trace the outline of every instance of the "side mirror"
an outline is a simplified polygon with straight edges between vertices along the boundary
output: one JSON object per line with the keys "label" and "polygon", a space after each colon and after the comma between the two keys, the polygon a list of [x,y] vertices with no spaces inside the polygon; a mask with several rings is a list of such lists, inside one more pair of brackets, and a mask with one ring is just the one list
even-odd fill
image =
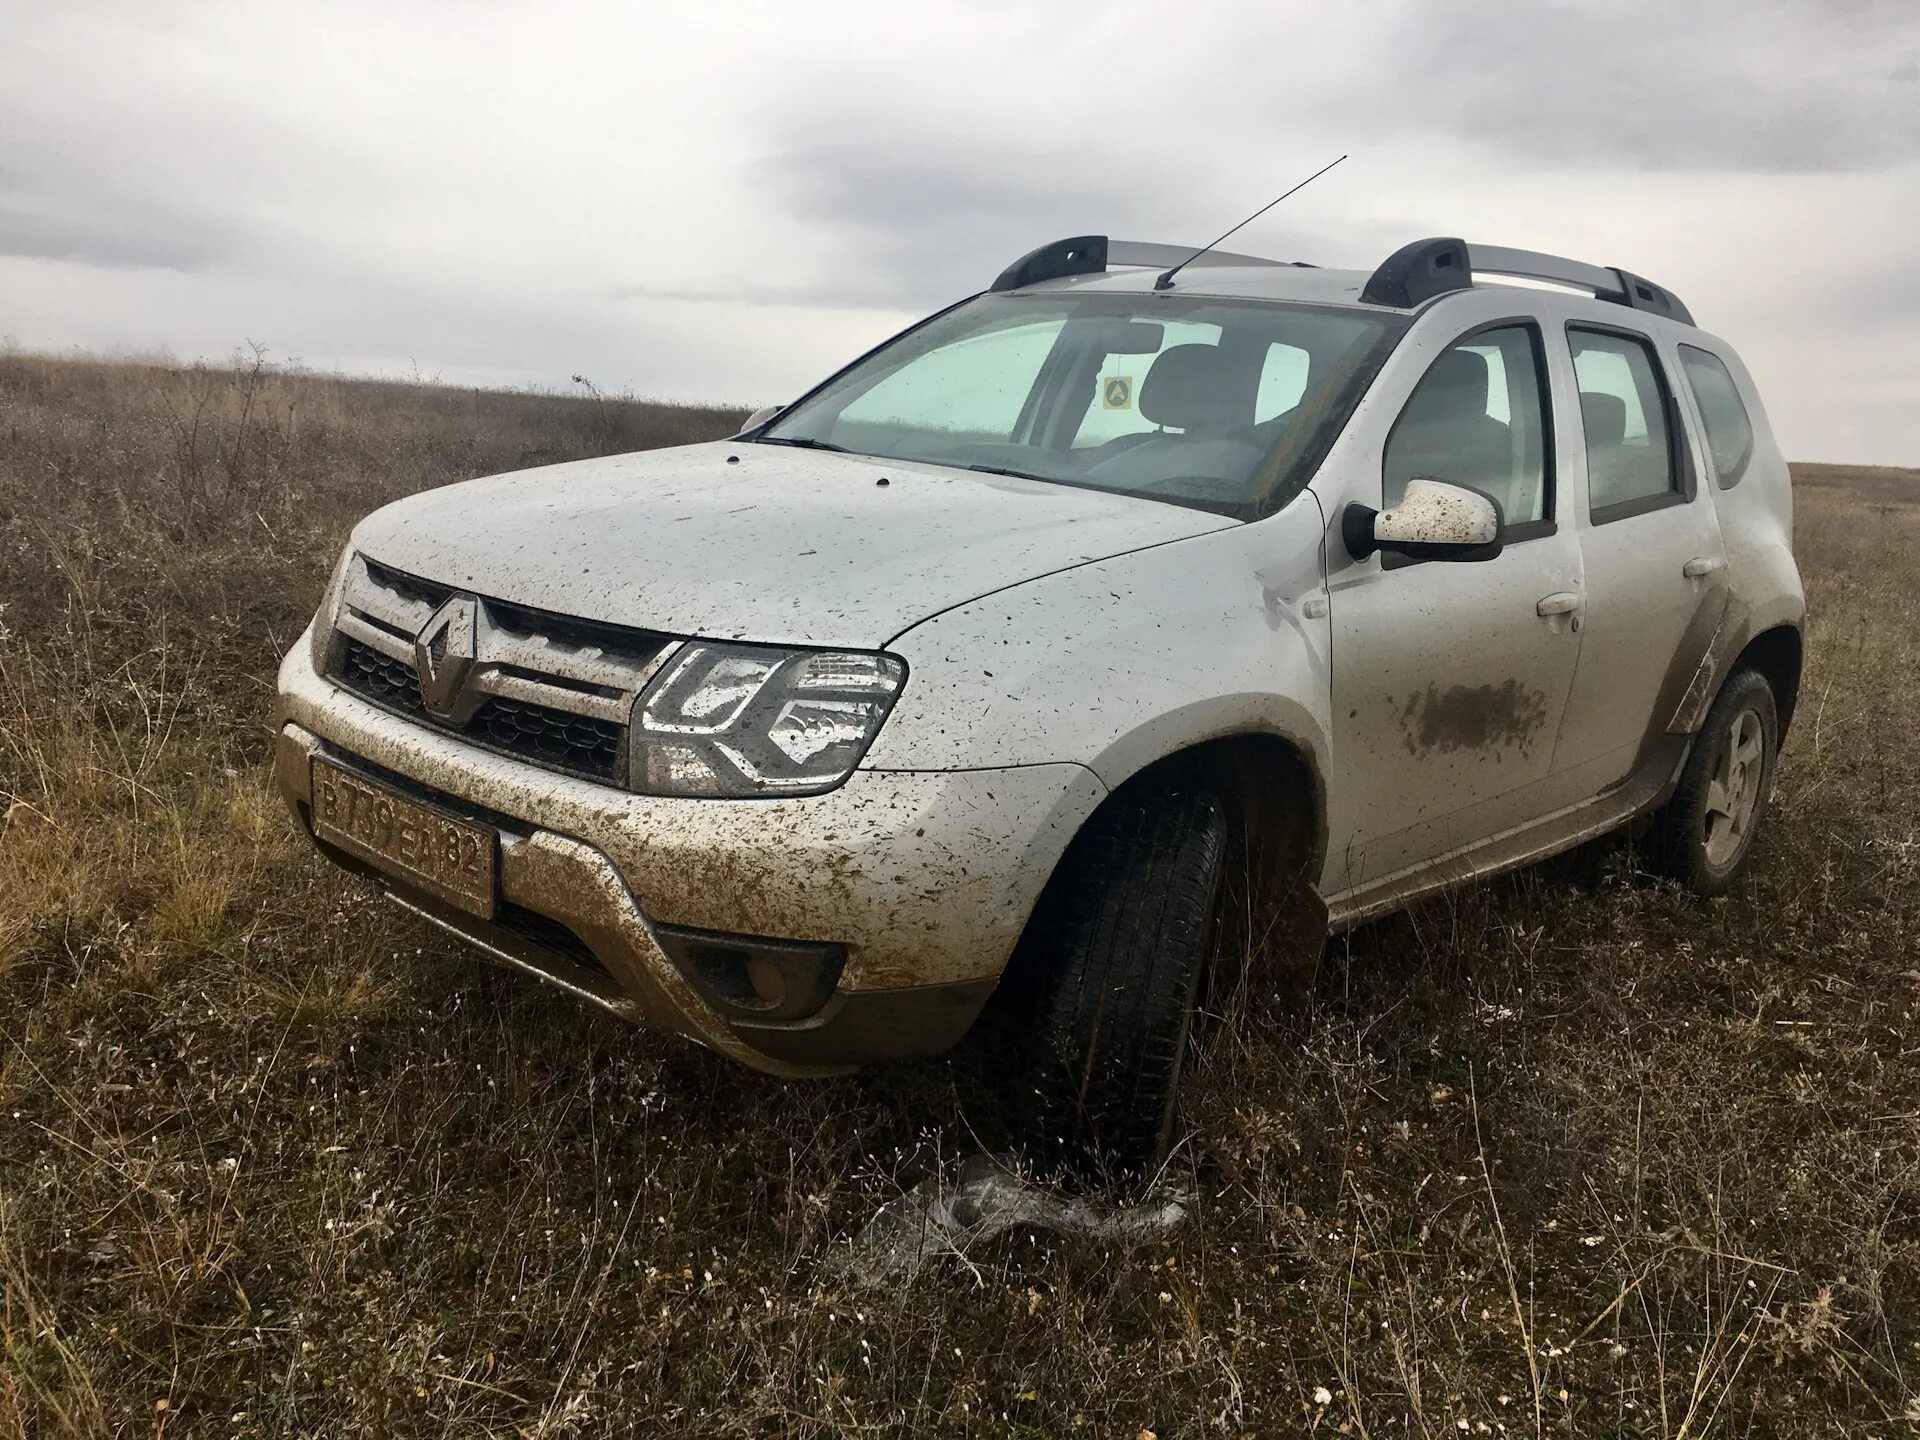
{"label": "side mirror", "polygon": [[1425,560],[1483,561],[1495,558],[1503,548],[1504,515],[1497,500],[1477,489],[1430,477],[1410,478],[1400,503],[1382,512],[1358,503],[1349,503],[1342,512],[1342,537],[1352,557],[1362,560],[1379,551]]}
{"label": "side mirror", "polygon": [[769,405],[756,410],[747,418],[739,433],[745,433],[756,429],[772,420],[787,407],[780,405]]}

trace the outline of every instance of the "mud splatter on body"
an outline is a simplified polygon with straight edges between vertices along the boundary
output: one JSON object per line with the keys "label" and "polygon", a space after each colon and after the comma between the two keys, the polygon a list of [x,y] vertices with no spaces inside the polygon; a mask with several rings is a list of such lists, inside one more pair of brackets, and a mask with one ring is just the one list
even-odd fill
{"label": "mud splatter on body", "polygon": [[1408,752],[1417,756],[1466,750],[1529,753],[1548,719],[1545,693],[1510,678],[1498,685],[1454,686],[1442,690],[1432,684],[1410,696],[1400,716],[1402,735]]}

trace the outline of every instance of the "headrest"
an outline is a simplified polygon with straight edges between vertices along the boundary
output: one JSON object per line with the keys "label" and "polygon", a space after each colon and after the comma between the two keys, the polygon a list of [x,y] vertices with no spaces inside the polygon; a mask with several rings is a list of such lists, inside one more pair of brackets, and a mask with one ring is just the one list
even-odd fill
{"label": "headrest", "polygon": [[1420,383],[1409,409],[1411,417],[1424,424],[1485,417],[1488,413],[1489,371],[1485,357],[1469,350],[1455,349],[1444,353],[1429,370]]}
{"label": "headrest", "polygon": [[1622,397],[1600,392],[1581,391],[1580,398],[1586,443],[1590,449],[1618,446],[1624,441],[1626,426],[1626,404]]}
{"label": "headrest", "polygon": [[1234,374],[1216,345],[1189,343],[1168,348],[1155,359],[1140,390],[1139,412],[1153,423],[1186,431],[1219,431],[1252,422],[1252,399],[1250,395],[1239,405],[1234,391],[1246,389],[1244,376]]}

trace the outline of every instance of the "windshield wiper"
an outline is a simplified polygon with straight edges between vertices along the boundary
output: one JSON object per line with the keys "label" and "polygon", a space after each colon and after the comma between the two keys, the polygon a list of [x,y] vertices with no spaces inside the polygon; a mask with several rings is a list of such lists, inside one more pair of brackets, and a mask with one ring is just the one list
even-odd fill
{"label": "windshield wiper", "polygon": [[849,447],[810,437],[778,437],[763,436],[754,438],[750,443],[785,446],[841,453],[851,453]]}
{"label": "windshield wiper", "polygon": [[1043,483],[1050,483],[1046,477],[1013,468],[982,464],[972,464],[965,467],[970,471],[998,475],[1013,478],[1020,478]]}

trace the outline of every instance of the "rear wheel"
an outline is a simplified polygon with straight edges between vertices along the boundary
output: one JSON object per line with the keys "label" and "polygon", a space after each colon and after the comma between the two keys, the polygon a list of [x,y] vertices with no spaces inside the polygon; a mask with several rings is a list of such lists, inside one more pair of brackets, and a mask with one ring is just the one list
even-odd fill
{"label": "rear wheel", "polygon": [[1173,1134],[1178,1081],[1193,1024],[1196,1000],[1219,943],[1229,840],[1227,809],[1205,790],[1168,787],[1117,797],[1088,823],[1057,872],[1037,914],[1032,959],[1038,972],[1031,1142],[1043,1158],[1080,1172],[1135,1178],[1154,1169],[1166,1156]]}
{"label": "rear wheel", "polygon": [[1745,865],[1770,794],[1778,743],[1778,720],[1774,695],[1766,680],[1755,671],[1742,669],[1730,676],[1712,707],[1694,744],[1673,797],[1656,817],[1652,832],[1653,858],[1660,869],[1703,895],[1717,895],[1729,889]]}

